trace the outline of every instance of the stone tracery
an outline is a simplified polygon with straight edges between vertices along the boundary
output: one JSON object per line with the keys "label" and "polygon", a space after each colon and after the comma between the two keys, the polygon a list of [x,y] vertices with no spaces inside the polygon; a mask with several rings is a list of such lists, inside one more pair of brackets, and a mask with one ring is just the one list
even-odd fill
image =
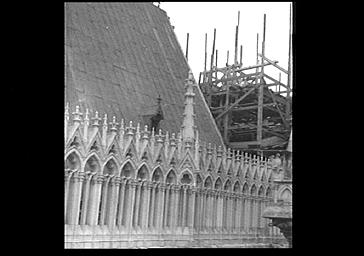
{"label": "stone tracery", "polygon": [[[272,166],[270,160],[245,153],[236,153],[214,145],[199,142],[197,137],[192,136],[192,129],[196,135],[196,130],[192,125],[187,137],[182,136],[182,133],[174,134],[170,138],[168,133],[148,131],[148,127],[144,127],[144,131],[140,131],[140,123],[134,127],[131,121],[126,125],[122,119],[119,127],[114,117],[110,123],[105,115],[101,128],[97,123],[85,128],[86,122],[82,118],[81,110],[77,107],[72,119],[66,115],[67,121],[65,156],[65,226],[77,226],[104,227],[121,232],[141,231],[156,232],[174,232],[231,234],[238,232],[242,234],[261,235],[272,234],[272,230],[260,216],[266,203],[273,200],[271,193],[272,181]],[[186,108],[185,117],[193,116],[193,108]],[[187,105],[194,104],[189,93]],[[183,129],[188,128],[189,123],[185,121]],[[86,110],[88,116],[91,111]]]}

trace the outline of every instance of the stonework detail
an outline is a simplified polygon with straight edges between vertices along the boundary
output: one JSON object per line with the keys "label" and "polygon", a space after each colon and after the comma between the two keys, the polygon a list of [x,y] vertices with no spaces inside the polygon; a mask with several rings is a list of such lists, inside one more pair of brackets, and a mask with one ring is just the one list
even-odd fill
{"label": "stonework detail", "polygon": [[190,76],[186,84],[186,98],[182,129],[177,134],[168,132],[149,130],[147,126],[143,127],[130,121],[111,119],[105,115],[102,120],[97,112],[87,110],[82,114],[78,106],[72,111],[66,104],[65,115],[65,240],[65,248],[111,248],[167,246],[202,246],[215,245],[222,242],[241,243],[242,239],[246,239],[246,244],[269,244],[275,239],[282,239],[281,234],[267,224],[267,220],[261,217],[263,210],[269,202],[273,202],[272,164],[272,160],[241,152],[234,152],[199,140],[198,131],[194,125],[193,94],[194,85]]}

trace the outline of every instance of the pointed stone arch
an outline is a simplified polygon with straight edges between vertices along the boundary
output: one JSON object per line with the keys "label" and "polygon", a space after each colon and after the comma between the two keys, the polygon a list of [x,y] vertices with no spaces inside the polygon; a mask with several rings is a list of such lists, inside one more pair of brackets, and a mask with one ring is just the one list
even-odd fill
{"label": "pointed stone arch", "polygon": [[101,173],[102,168],[101,167],[99,159],[96,156],[96,154],[93,154],[89,156],[85,162],[84,167],[84,171],[86,172],[97,173]]}
{"label": "pointed stone arch", "polygon": [[114,156],[110,156],[106,161],[105,159],[105,164],[104,164],[102,169],[104,176],[105,174],[112,175],[116,175],[118,174],[119,166],[118,166],[116,158]]}
{"label": "pointed stone arch", "polygon": [[227,179],[225,182],[224,186],[224,190],[227,191],[231,191],[232,185],[232,183],[230,179]]}
{"label": "pointed stone arch", "polygon": [[240,187],[240,183],[241,182],[237,181],[234,183],[233,190],[235,193],[240,192],[241,186]]}
{"label": "pointed stone arch", "polygon": [[200,174],[196,174],[196,186],[198,187],[202,187],[203,185],[203,180]]}
{"label": "pointed stone arch", "polygon": [[120,177],[136,178],[135,177],[135,168],[136,170],[134,163],[132,161],[128,160],[122,166],[120,170]]}
{"label": "pointed stone arch", "polygon": [[[86,166],[88,171],[94,172],[92,171],[94,167],[92,166],[97,164],[98,170],[96,171],[100,174],[103,168],[101,163],[100,156],[95,152],[91,152],[86,158],[83,165],[83,168],[86,172]],[[91,159],[93,159],[92,161],[88,161]]]}
{"label": "pointed stone arch", "polygon": [[211,189],[213,186],[213,182],[211,176],[209,176],[205,178],[204,184],[204,188],[206,188]]}
{"label": "pointed stone arch", "polygon": [[258,196],[262,196],[260,197],[264,196],[264,187],[265,186],[261,185],[258,190]]}
{"label": "pointed stone arch", "polygon": [[281,200],[288,202],[292,201],[292,190],[287,186],[286,186],[281,189],[280,190],[278,195],[279,195],[278,199]]}
{"label": "pointed stone arch", "polygon": [[177,177],[176,172],[172,169],[171,169],[166,176],[165,184],[166,183],[173,184],[177,184]]}
{"label": "pointed stone arch", "polygon": [[242,188],[242,193],[246,195],[248,195],[249,191],[249,186],[247,182],[245,182]]}
{"label": "pointed stone arch", "polygon": [[67,154],[65,157],[65,169],[69,169],[73,170],[78,169],[81,167],[81,154],[75,149],[74,149],[67,153]]}
{"label": "pointed stone arch", "polygon": [[144,163],[138,168],[138,169],[137,173],[136,178],[142,180],[149,180],[150,178],[150,174],[148,166]]}
{"label": "pointed stone arch", "polygon": [[223,185],[222,179],[219,177],[218,177],[215,182],[214,187],[214,189],[222,189]]}
{"label": "pointed stone arch", "polygon": [[163,182],[165,180],[164,177],[163,172],[161,168],[162,167],[157,166],[159,167],[156,167],[153,171],[152,177],[152,181],[157,182]]}
{"label": "pointed stone arch", "polygon": [[272,197],[272,191],[270,187],[268,186],[266,190],[266,194],[265,192],[266,197]]}
{"label": "pointed stone arch", "polygon": [[257,188],[255,184],[253,184],[250,189],[250,195],[255,196],[257,192]]}

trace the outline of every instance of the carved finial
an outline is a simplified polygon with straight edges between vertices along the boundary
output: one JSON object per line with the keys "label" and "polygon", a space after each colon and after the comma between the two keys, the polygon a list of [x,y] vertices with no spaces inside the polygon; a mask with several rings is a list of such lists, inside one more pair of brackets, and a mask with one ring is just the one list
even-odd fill
{"label": "carved finial", "polygon": [[95,111],[95,115],[92,119],[93,121],[92,126],[96,126],[97,128],[99,126],[99,122],[101,119],[98,115],[98,111]]}
{"label": "carved finial", "polygon": [[132,128],[133,126],[132,121],[130,121],[129,124],[129,128]]}
{"label": "carved finial", "polygon": [[193,106],[194,98],[195,95],[193,91],[194,84],[193,75],[191,71],[191,69],[188,74],[188,79],[186,79],[185,88],[186,88],[185,99],[185,107],[183,117],[182,132],[182,136],[184,140],[193,140],[195,139],[195,135],[194,114],[194,110]]}
{"label": "carved finial", "polygon": [[117,129],[118,124],[119,125],[116,121],[116,117],[114,116],[113,115],[112,122],[110,122],[111,128],[110,130],[113,131],[115,131],[116,133]]}
{"label": "carved finial", "polygon": [[174,140],[175,138],[175,133],[172,133],[171,138],[172,139]]}
{"label": "carved finial", "polygon": [[124,119],[123,118],[121,119],[120,128],[122,130],[124,130]]}
{"label": "carved finial", "polygon": [[158,135],[161,136],[162,136],[162,130],[160,128],[159,131]]}
{"label": "carved finial", "polygon": [[144,128],[144,132],[147,132],[148,130],[148,125],[145,125]]}
{"label": "carved finial", "polygon": [[137,124],[136,133],[140,133],[140,123],[138,122]]}
{"label": "carved finial", "polygon": [[88,136],[89,118],[89,111],[87,107],[86,110],[84,121],[84,125],[83,138],[86,143]]}
{"label": "carved finial", "polygon": [[73,121],[76,122],[80,122],[81,120],[81,116],[84,115],[80,112],[78,104],[76,107],[76,111],[72,113],[73,115]]}
{"label": "carved finial", "polygon": [[151,136],[154,137],[155,135],[155,130],[153,126],[152,128],[152,132]]}

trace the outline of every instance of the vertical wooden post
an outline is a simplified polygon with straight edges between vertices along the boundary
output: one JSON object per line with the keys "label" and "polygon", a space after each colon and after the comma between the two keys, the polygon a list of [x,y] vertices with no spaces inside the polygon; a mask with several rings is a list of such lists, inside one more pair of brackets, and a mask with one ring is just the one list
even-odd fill
{"label": "vertical wooden post", "polygon": [[204,68],[203,83],[207,82],[206,81],[206,72],[207,56],[207,33],[205,33],[205,48],[204,63]]}
{"label": "vertical wooden post", "polygon": [[237,65],[237,58],[238,52],[237,54],[238,48],[238,26],[236,26],[235,40],[235,44],[234,59],[234,65]]}
{"label": "vertical wooden post", "polygon": [[242,57],[243,51],[243,47],[241,44],[240,49],[240,66],[242,66]]}
{"label": "vertical wooden post", "polygon": [[258,106],[257,135],[257,141],[260,147],[261,144],[262,138],[262,134],[263,114],[263,92],[264,86],[263,82],[264,68],[263,63],[264,65],[265,45],[265,40],[266,20],[266,14],[264,14],[263,31],[262,50],[261,64],[262,64],[260,77],[260,81],[258,99]]}
{"label": "vertical wooden post", "polygon": [[208,92],[209,90],[208,98],[208,102],[209,106],[211,106],[211,102],[212,94],[211,96],[212,90],[212,77],[213,71],[212,73],[214,57],[215,49],[216,32],[216,28],[214,28],[214,32],[213,45],[211,57],[210,67],[209,78],[209,87]]}
{"label": "vertical wooden post", "polygon": [[288,79],[287,83],[288,91],[287,89],[286,112],[286,116],[289,116],[290,112],[290,104],[289,100],[290,96],[291,86],[290,81],[291,83],[291,28],[292,24],[291,17],[291,6],[290,4],[290,8],[289,25],[289,41],[288,66],[288,72],[287,79]]}
{"label": "vertical wooden post", "polygon": [[188,52],[189,38],[189,33],[187,33],[187,37],[186,48],[186,54],[185,52],[186,56],[187,61],[188,59]]}
{"label": "vertical wooden post", "polygon": [[[229,118],[230,114],[229,112],[225,114],[224,118],[224,122],[223,127],[224,127],[224,131],[223,135],[225,143],[226,145],[229,141],[228,140],[228,132]],[[229,90],[230,82],[228,81],[225,86],[226,86],[225,103],[225,111],[229,106]],[[229,71],[227,71],[227,78],[231,77],[230,76]]]}
{"label": "vertical wooden post", "polygon": [[226,66],[230,65],[228,64],[229,62],[229,49],[227,52],[227,57]]}
{"label": "vertical wooden post", "polygon": [[213,42],[212,53],[211,58],[210,69],[211,71],[213,67],[213,63],[215,50],[216,32],[216,28],[214,28],[214,35]]}

